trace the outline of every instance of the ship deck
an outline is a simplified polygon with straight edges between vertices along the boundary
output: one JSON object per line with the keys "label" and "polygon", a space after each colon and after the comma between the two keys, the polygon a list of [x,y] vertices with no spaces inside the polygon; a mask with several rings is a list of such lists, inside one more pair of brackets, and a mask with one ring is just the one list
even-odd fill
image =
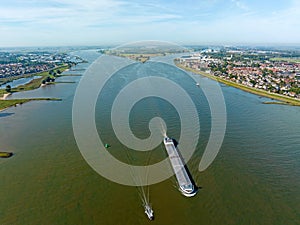
{"label": "ship deck", "polygon": [[166,139],[171,141],[164,141],[165,147],[174,172],[180,188],[184,195],[189,197],[194,195],[194,185],[193,185],[189,176],[184,166],[184,164],[179,154],[178,150],[175,146],[172,140],[173,139]]}

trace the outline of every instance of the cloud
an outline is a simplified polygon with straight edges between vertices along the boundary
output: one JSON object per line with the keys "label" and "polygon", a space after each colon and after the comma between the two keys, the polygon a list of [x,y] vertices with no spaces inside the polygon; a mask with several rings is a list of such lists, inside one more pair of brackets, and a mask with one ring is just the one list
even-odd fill
{"label": "cloud", "polygon": [[240,9],[245,10],[249,10],[249,8],[245,3],[240,0],[231,0],[231,2],[233,2],[236,6],[237,7]]}
{"label": "cloud", "polygon": [[29,26],[33,24],[48,25],[52,23],[60,23],[59,26],[67,23],[68,27],[71,23],[75,26],[79,27],[103,25],[104,26],[109,25],[131,23],[151,23],[166,20],[179,19],[180,15],[162,12],[158,6],[153,4],[140,4],[122,1],[102,0],[98,1],[92,0],[81,1],[75,0],[57,0],[47,1],[47,4],[37,4],[38,1],[30,0],[26,5],[15,4],[8,7],[4,7],[0,8],[0,21],[9,26],[14,22],[16,26],[19,21],[21,27],[26,22]]}
{"label": "cloud", "polygon": [[280,5],[266,3],[265,1],[251,0],[210,0],[194,1],[190,0],[184,1],[152,0],[145,2],[141,1],[117,0],[51,0],[47,1],[33,0],[11,0],[4,3],[0,9],[0,31],[4,34],[0,38],[1,45],[39,45],[88,44],[98,44],[110,42],[123,42],[144,39],[160,39],[181,42],[236,42],[299,42],[300,38],[299,24],[300,18],[299,13],[300,5],[299,1],[286,1]]}

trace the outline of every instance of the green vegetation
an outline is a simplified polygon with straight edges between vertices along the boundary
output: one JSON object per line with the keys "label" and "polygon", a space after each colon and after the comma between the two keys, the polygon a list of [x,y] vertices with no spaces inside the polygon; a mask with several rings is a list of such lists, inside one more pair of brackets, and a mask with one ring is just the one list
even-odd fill
{"label": "green vegetation", "polygon": [[61,101],[61,99],[55,98],[34,98],[30,99],[18,99],[4,100],[0,100],[0,110],[1,110],[14,106],[20,105],[27,102],[32,101],[42,101],[40,100],[49,101]]}
{"label": "green vegetation", "polygon": [[18,104],[22,104],[27,102],[30,100],[28,99],[17,99],[13,100],[0,100],[0,110],[13,106],[17,106]]}
{"label": "green vegetation", "polygon": [[[24,85],[21,85],[15,88],[8,87],[9,85],[4,89],[0,89],[0,96],[1,98],[4,94],[32,90],[39,88],[41,84],[45,84],[46,82],[53,83],[55,82],[54,74],[61,73],[70,67],[68,66],[70,65],[65,65],[60,67],[59,67],[54,70],[48,72],[48,71],[43,72],[35,74],[33,75],[38,76],[40,76],[40,78],[34,79],[30,82]],[[55,98],[34,98],[30,99],[18,99],[0,100],[0,110],[1,110],[31,101],[38,101],[42,100],[51,101],[61,101],[61,99]],[[72,83],[70,82],[61,82],[64,83]]]}
{"label": "green vegetation", "polygon": [[288,103],[284,102],[279,102],[275,101],[277,102],[263,102],[263,104],[272,104],[285,105],[290,105]]}
{"label": "green vegetation", "polygon": [[58,67],[55,69],[50,70],[47,74],[39,75],[43,77],[42,82],[39,84],[44,84],[49,83],[53,84],[56,78],[62,76],[61,73],[70,68],[70,66],[68,65],[65,65]]}
{"label": "green vegetation", "polygon": [[7,85],[5,90],[7,91],[5,92],[9,92],[7,93],[11,92],[11,86],[9,85]]}
{"label": "green vegetation", "polygon": [[65,65],[61,66],[49,71],[49,74],[55,76],[59,75],[66,70],[70,68],[70,66],[68,65]]}
{"label": "green vegetation", "polygon": [[74,81],[60,81],[56,82],[51,82],[54,84],[73,84],[77,82]]}
{"label": "green vegetation", "polygon": [[276,58],[270,58],[270,61],[283,61],[293,63],[300,63],[300,58],[298,57],[280,57]]}
{"label": "green vegetation", "polygon": [[0,98],[5,94],[8,92],[4,89],[0,89]]}
{"label": "green vegetation", "polygon": [[[28,83],[24,85],[21,85],[15,88],[12,88],[11,91],[12,93],[16,92],[25,91],[31,90],[39,88],[42,83],[43,80],[45,75],[43,73],[43,76],[39,78],[35,79],[34,79]],[[45,73],[47,72],[42,72]]]}
{"label": "green vegetation", "polygon": [[[31,76],[40,76],[40,78],[33,79],[33,80],[28,83],[24,85],[21,85],[15,88],[11,88],[6,87],[6,89],[1,89],[0,92],[0,97],[7,93],[11,92],[12,93],[23,91],[33,90],[39,88],[41,85],[42,84],[54,82],[55,80],[55,76],[53,75],[58,73],[57,72],[61,73],[69,68],[69,65],[63,65],[65,66],[58,67],[54,70],[37,73],[35,74],[31,74]],[[23,77],[29,77],[27,75]],[[18,79],[20,78],[22,77],[18,77]]]}
{"label": "green vegetation", "polygon": [[[248,60],[254,61],[258,61],[264,62],[267,60],[284,61],[287,59],[295,60],[293,59],[300,60],[300,55],[299,51],[292,49],[294,50],[283,50],[271,48],[261,48],[257,49],[257,48],[252,49],[238,48],[240,47],[235,48],[231,47],[227,48],[228,47],[221,47],[220,49],[214,50],[211,52],[206,52],[206,55],[213,57],[211,58],[219,59],[223,60],[221,59],[227,58],[227,61],[231,61],[232,62],[236,61],[245,62],[245,63],[250,61]],[[205,47],[201,47],[203,48],[194,48],[195,51],[199,51],[208,49]],[[255,65],[257,64],[254,62],[254,66]]]}
{"label": "green vegetation", "polygon": [[290,92],[295,92],[296,94],[300,94],[300,87],[296,86],[292,86],[290,90]]}
{"label": "green vegetation", "polygon": [[0,85],[2,85],[17,79],[24,78],[26,78],[36,76],[40,76],[44,77],[44,78],[49,76],[51,78],[55,78],[55,76],[57,77],[61,76],[61,73],[70,68],[70,65],[63,65],[49,71],[47,71],[36,73],[26,74],[19,76],[10,77],[2,78],[0,80]]}
{"label": "green vegetation", "polygon": [[83,75],[79,74],[65,74],[63,75],[57,75],[57,77],[65,77],[70,76],[70,77],[74,76],[74,77],[78,76],[78,77]]}
{"label": "green vegetation", "polygon": [[2,85],[17,79],[24,78],[26,78],[34,76],[36,74],[23,74],[25,75],[12,77],[0,78],[0,85]]}
{"label": "green vegetation", "polygon": [[286,96],[281,95],[274,93],[266,92],[266,91],[254,88],[253,88],[227,80],[226,80],[222,78],[211,75],[207,73],[189,68],[176,63],[176,66],[187,71],[194,72],[192,73],[200,74],[204,76],[219,82],[226,84],[226,85],[234,87],[250,93],[252,93],[257,95],[274,99],[281,101],[290,105],[299,106],[300,106],[300,101],[296,99]]}
{"label": "green vegetation", "polygon": [[12,156],[14,154],[10,152],[0,152],[0,158],[8,158]]}
{"label": "green vegetation", "polygon": [[130,53],[120,53],[116,54],[116,56],[128,58],[130,59],[144,63],[150,59],[152,57],[160,56],[164,55],[160,53],[152,54],[146,54]]}

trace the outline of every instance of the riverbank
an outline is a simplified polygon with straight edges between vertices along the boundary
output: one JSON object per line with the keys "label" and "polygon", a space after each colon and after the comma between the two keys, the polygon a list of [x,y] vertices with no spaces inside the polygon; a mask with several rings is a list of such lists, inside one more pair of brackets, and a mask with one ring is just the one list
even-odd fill
{"label": "riverbank", "polygon": [[24,78],[29,78],[35,76],[43,76],[47,75],[48,76],[50,75],[49,72],[52,71],[58,74],[58,69],[61,73],[70,69],[70,66],[66,64],[65,65],[59,66],[46,71],[34,73],[19,75],[20,76],[16,76],[5,78],[1,78],[0,81],[0,85],[4,85],[9,82],[19,79]]}
{"label": "riverbank", "polygon": [[16,99],[4,100],[0,100],[0,112],[4,110],[13,106],[15,106],[15,107],[31,101],[60,101],[63,99],[55,98],[32,98],[30,99]]}
{"label": "riverbank", "polygon": [[68,76],[73,77],[79,77],[83,75],[81,74],[61,74],[56,76],[57,77],[70,77]]}
{"label": "riverbank", "polygon": [[[54,75],[50,75],[49,71],[45,71],[40,73],[32,74],[32,76],[39,76],[39,78],[34,79],[28,83],[14,88],[11,88],[10,92],[8,92],[4,89],[0,89],[0,111],[1,111],[10,107],[15,106],[31,101],[37,101],[41,100],[52,101],[59,101],[62,99],[52,98],[42,98],[22,99],[13,99],[7,100],[6,98],[10,95],[17,92],[27,91],[36,89],[47,84],[43,84],[43,79],[44,81],[47,76],[52,76]],[[52,71],[56,73],[59,69],[60,73],[61,73],[69,69],[69,65],[63,65],[63,66],[55,68],[56,69]]]}
{"label": "riverbank", "polygon": [[167,54],[165,53],[123,53],[113,52],[107,51],[106,54],[109,55],[115,55],[115,56],[127,58],[135,61],[143,63],[147,62],[150,58],[161,56],[163,56]]}
{"label": "riverbank", "polygon": [[177,63],[175,63],[176,66],[186,71],[192,72],[196,74],[199,74],[203,76],[207,77],[216,81],[242,90],[250,93],[280,101],[281,102],[274,103],[276,102],[268,102],[268,104],[287,104],[295,106],[300,106],[300,100],[295,99],[290,97],[274,93],[271,93],[263,90],[250,87],[240,84],[231,81],[218,77],[212,75],[204,72],[189,68]]}
{"label": "riverbank", "polygon": [[3,94],[3,95],[0,99],[1,100],[6,100],[7,97],[11,95],[11,93],[5,93],[7,94]]}
{"label": "riverbank", "polygon": [[[4,89],[0,89],[0,98],[4,96],[5,94],[18,92],[32,90],[39,88],[42,84],[44,79],[48,77],[55,78],[52,74],[55,73],[58,74],[58,70],[61,73],[69,69],[69,66],[67,65],[63,65],[52,70],[50,70],[54,72],[51,74],[50,73],[49,71],[39,72],[41,73],[36,73],[29,75],[32,76],[39,76],[39,78],[34,79],[29,82],[29,83],[13,88],[11,88],[10,92],[8,92]],[[17,77],[17,79],[28,77],[30,77],[29,76],[28,74],[23,76]],[[56,76],[59,77],[59,76],[60,75]],[[12,81],[11,79],[10,81]]]}

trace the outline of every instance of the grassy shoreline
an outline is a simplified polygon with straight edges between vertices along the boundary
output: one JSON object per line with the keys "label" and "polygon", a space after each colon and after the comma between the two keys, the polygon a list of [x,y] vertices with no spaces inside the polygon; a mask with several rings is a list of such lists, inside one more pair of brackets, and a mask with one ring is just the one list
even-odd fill
{"label": "grassy shoreline", "polygon": [[[42,82],[46,77],[51,76],[53,76],[49,74],[49,71],[43,71],[45,72],[41,72],[28,75],[21,76],[16,78],[17,79],[28,77],[39,76],[41,77],[32,80],[28,83],[24,85],[21,85],[15,88],[13,88],[11,89],[11,93],[19,92],[24,91],[33,90],[38,88],[41,86]],[[68,65],[63,65],[59,67],[57,67],[52,71],[57,72],[59,69],[62,73],[63,72],[70,68],[69,67]],[[5,89],[0,89],[0,99],[4,94],[8,93]],[[12,81],[11,79],[10,81]]]}
{"label": "grassy shoreline", "polygon": [[31,101],[60,101],[63,99],[55,98],[31,98],[29,99],[14,99],[4,100],[0,100],[0,112],[4,110],[13,106],[15,106],[15,107]]}
{"label": "grassy shoreline", "polygon": [[180,68],[187,71],[202,75],[216,81],[242,90],[250,93],[269,98],[274,99],[279,101],[281,102],[269,102],[266,104],[286,104],[294,106],[300,106],[300,100],[295,99],[287,96],[281,95],[275,93],[271,93],[266,91],[250,87],[240,84],[231,81],[218,77],[212,75],[204,72],[189,68],[177,63],[175,65]]}
{"label": "grassy shoreline", "polygon": [[57,77],[69,77],[67,76],[74,77],[80,77],[83,75],[79,74],[61,74],[56,76]]}
{"label": "grassy shoreline", "polygon": [[35,76],[49,76],[49,71],[52,71],[57,72],[59,69],[62,72],[70,68],[69,65],[65,64],[46,71],[34,73],[25,74],[16,76],[15,77],[3,78],[0,79],[0,85],[4,85],[9,82],[11,82],[18,79],[25,78],[29,78]]}
{"label": "grassy shoreline", "polygon": [[[40,76],[40,78],[37,78],[32,80],[28,83],[24,85],[21,85],[15,88],[12,88],[10,92],[8,92],[4,89],[0,89],[0,98],[4,96],[4,94],[20,92],[32,90],[39,88],[41,86],[43,81],[46,77],[51,76],[48,71],[32,74],[29,76]],[[10,100],[4,99],[0,100],[0,111],[2,111],[10,107],[15,106],[26,103],[30,101],[38,101],[42,100],[51,101],[61,101],[61,99],[53,98],[31,98],[29,99],[8,99]],[[62,72],[66,71],[70,67],[67,65],[63,65],[59,67],[57,67],[52,71],[56,72],[59,70]],[[30,77],[27,75],[23,76],[26,77]],[[19,78],[17,79],[21,78],[23,77],[17,77]],[[59,76],[60,75],[56,76],[59,77]]]}

